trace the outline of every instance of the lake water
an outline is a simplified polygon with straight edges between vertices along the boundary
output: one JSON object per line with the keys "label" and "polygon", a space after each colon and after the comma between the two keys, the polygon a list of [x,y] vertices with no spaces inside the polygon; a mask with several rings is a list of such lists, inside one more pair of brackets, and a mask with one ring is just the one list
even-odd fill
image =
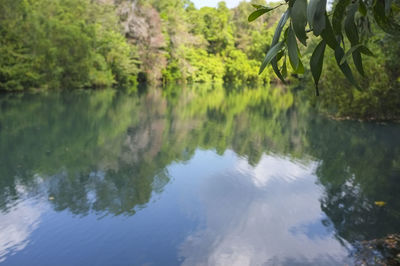
{"label": "lake water", "polygon": [[0,264],[11,265],[339,265],[356,264],[362,251],[361,242],[400,232],[400,126],[395,124],[378,124],[330,120],[318,115],[306,101],[282,88],[229,90],[218,88],[170,88],[163,91],[153,89],[141,94],[127,94],[109,90],[103,91],[48,92],[0,95]]}

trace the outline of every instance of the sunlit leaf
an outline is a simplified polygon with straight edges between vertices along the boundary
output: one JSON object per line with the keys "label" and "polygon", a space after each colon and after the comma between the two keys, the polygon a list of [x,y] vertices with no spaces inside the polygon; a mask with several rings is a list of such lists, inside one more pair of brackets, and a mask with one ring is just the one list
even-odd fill
{"label": "sunlit leaf", "polygon": [[255,20],[262,15],[274,9],[266,7],[265,7],[260,9],[259,9],[250,14],[249,18],[248,16],[248,21],[251,22]]}
{"label": "sunlit leaf", "polygon": [[387,203],[383,201],[375,201],[374,204],[380,207],[382,207],[386,205]]}
{"label": "sunlit leaf", "polygon": [[305,71],[304,66],[301,60],[299,60],[298,68],[295,70],[296,75],[297,74],[304,74]]}

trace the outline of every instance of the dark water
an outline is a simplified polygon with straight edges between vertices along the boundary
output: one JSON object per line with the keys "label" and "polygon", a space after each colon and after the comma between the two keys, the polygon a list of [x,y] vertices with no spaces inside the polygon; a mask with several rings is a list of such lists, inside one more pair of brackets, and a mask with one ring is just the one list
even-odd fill
{"label": "dark water", "polygon": [[[351,265],[357,262],[360,242],[400,232],[400,125],[331,121],[315,114],[307,102],[282,89],[269,89],[232,91],[196,88],[182,90],[172,88],[162,92],[155,90],[140,95],[116,93],[112,91],[0,95],[0,263],[7,265],[290,265]],[[384,206],[375,205],[377,201],[386,202]]]}

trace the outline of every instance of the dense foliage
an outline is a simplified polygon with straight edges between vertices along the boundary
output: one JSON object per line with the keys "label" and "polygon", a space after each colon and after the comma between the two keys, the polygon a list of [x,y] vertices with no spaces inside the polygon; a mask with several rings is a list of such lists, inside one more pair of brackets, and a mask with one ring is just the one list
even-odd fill
{"label": "dense foliage", "polygon": [[0,90],[21,90],[27,88],[36,88],[40,87],[59,88],[105,87],[117,84],[121,86],[132,85],[138,72],[136,64],[136,56],[135,47],[128,45],[125,39],[119,32],[119,24],[112,6],[104,4],[96,4],[88,0],[42,0],[38,1],[16,0],[0,0]]}
{"label": "dense foliage", "polygon": [[[0,90],[20,90],[28,88],[85,88],[118,86],[122,87],[133,86],[139,80],[154,83],[161,80],[165,83],[180,82],[229,82],[239,84],[257,84],[269,82],[269,74],[258,76],[259,53],[267,48],[271,33],[267,18],[256,25],[249,26],[245,19],[251,5],[244,3],[234,10],[229,10],[223,2],[216,8],[195,9],[192,3],[180,0],[166,1],[104,1],[74,0],[61,1],[39,0],[35,1],[23,0],[0,0],[0,23],[1,44],[0,49]],[[259,28],[264,28],[260,33]]]}

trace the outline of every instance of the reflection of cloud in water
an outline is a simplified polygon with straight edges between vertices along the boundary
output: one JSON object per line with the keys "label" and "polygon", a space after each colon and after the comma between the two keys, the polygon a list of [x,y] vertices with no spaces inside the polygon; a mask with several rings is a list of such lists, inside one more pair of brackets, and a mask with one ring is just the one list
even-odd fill
{"label": "reflection of cloud in water", "polygon": [[315,164],[311,164],[306,166],[300,164],[289,160],[289,158],[272,156],[266,156],[264,155],[257,166],[253,167],[248,164],[246,160],[241,160],[238,162],[236,167],[239,172],[246,176],[250,177],[256,187],[262,188],[260,187],[266,187],[268,183],[276,179],[290,183],[295,181],[301,178],[307,178],[313,171]]}
{"label": "reflection of cloud in water", "polygon": [[[206,178],[200,190],[201,198],[205,207],[206,227],[187,237],[181,248],[181,255],[184,259],[184,265],[256,265],[309,264],[326,265],[343,263],[347,256],[347,250],[334,237],[332,229],[316,226],[324,217],[320,207],[319,199],[322,194],[322,189],[315,184],[316,178],[313,174],[316,164],[312,163],[304,165],[281,158],[270,156],[263,156],[259,164],[253,168],[243,160],[239,160],[236,169],[217,177]],[[314,228],[318,229],[312,235],[306,231]]]}
{"label": "reflection of cloud in water", "polygon": [[28,244],[31,233],[38,227],[40,221],[40,217],[46,207],[45,207],[43,203],[32,202],[28,200],[19,202],[8,211],[4,213],[0,212],[0,262],[3,262],[9,256],[24,249]]}

